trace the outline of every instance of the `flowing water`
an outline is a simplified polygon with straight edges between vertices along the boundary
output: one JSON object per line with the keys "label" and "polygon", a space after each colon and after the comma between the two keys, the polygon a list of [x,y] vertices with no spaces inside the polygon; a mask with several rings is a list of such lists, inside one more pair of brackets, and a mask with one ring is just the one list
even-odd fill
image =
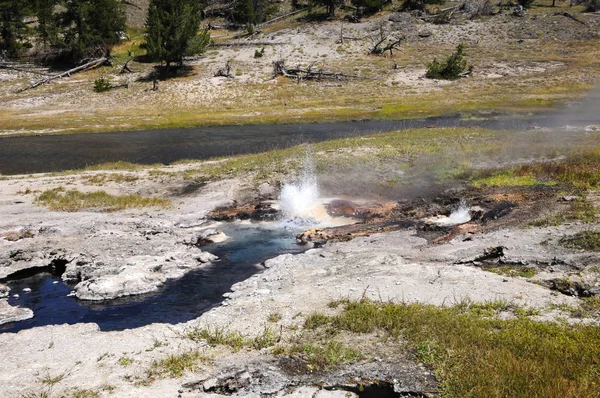
{"label": "flowing water", "polygon": [[178,129],[115,132],[92,134],[49,135],[0,138],[0,173],[5,175],[60,171],[77,169],[96,164],[120,161],[148,164],[158,163],[167,164],[184,159],[206,159],[214,157],[248,153],[255,153],[307,143],[370,134],[378,132],[403,130],[420,127],[447,127],[476,125],[489,128],[525,128],[542,124],[544,118],[533,120],[512,119],[462,120],[459,115],[435,118],[392,121],[375,121],[274,125],[205,127]]}

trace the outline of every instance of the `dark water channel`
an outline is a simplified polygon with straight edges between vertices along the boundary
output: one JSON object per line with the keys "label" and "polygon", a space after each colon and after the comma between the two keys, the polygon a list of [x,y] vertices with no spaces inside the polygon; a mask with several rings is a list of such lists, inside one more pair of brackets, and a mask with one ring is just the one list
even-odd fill
{"label": "dark water channel", "polygon": [[[220,260],[208,267],[190,272],[181,278],[167,283],[160,291],[150,294],[101,302],[80,301],[71,295],[71,287],[64,284],[59,277],[46,273],[6,283],[11,287],[10,304],[29,308],[34,311],[34,317],[28,320],[4,325],[0,325],[0,332],[13,332],[34,327],[57,324],[97,323],[103,331],[120,330],[144,326],[153,323],[165,323],[174,324],[194,319],[223,301],[222,295],[229,291],[234,283],[244,280],[263,269],[260,263],[267,259],[285,253],[300,253],[306,248],[295,243],[295,236],[299,229],[281,226],[277,223],[265,224],[247,224],[235,223],[222,226],[218,228],[231,237],[224,242],[207,245],[202,248],[219,256]],[[23,288],[31,288],[31,293],[24,293]],[[15,293],[19,294],[18,298],[12,297]]]}
{"label": "dark water channel", "polygon": [[0,174],[9,175],[70,170],[107,162],[122,161],[144,164],[167,164],[184,159],[207,159],[212,157],[261,152],[301,144],[388,131],[430,126],[442,127],[465,126],[477,126],[500,129],[513,128],[524,128],[544,124],[545,118],[538,115],[533,119],[518,119],[501,117],[484,120],[463,120],[458,116],[453,116],[395,121],[372,121],[304,124],[202,127],[195,128],[84,134],[27,136],[0,138]]}

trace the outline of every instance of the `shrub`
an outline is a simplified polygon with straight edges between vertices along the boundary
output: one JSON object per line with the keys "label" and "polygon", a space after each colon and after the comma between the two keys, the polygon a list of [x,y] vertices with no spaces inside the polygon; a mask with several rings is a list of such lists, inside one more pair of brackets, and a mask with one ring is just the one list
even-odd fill
{"label": "shrub", "polygon": [[261,58],[263,57],[265,52],[265,48],[264,47],[260,50],[255,50],[254,57],[255,58]]}
{"label": "shrub", "polygon": [[109,91],[112,87],[112,86],[109,80],[105,78],[99,78],[94,81],[94,91],[99,93]]}
{"label": "shrub", "polygon": [[464,45],[460,43],[457,47],[455,52],[448,56],[444,62],[440,62],[435,59],[428,67],[426,74],[426,78],[437,79],[453,80],[462,76],[466,72],[470,72],[473,66],[469,66],[464,58]]}

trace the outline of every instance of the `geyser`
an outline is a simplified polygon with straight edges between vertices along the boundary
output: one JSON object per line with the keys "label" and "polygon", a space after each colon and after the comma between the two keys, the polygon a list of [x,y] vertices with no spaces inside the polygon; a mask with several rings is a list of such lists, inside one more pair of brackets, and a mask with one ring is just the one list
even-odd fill
{"label": "geyser", "polygon": [[282,187],[280,195],[280,200],[282,212],[285,218],[289,219],[298,218],[317,218],[321,215],[323,206],[319,199],[319,195],[318,182],[312,161],[308,155],[303,162],[301,176],[297,182],[286,182]]}

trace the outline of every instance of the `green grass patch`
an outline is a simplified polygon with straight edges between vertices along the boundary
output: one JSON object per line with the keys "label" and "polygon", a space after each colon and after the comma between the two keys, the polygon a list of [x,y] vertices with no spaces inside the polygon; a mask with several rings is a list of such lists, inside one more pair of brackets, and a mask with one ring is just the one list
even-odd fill
{"label": "green grass patch", "polygon": [[190,351],[180,354],[172,354],[163,359],[154,361],[147,373],[148,378],[151,379],[158,377],[180,378],[187,371],[195,371],[200,363],[207,363],[209,359],[204,354],[197,350]]}
{"label": "green grass patch", "polygon": [[226,346],[230,348],[234,351],[238,351],[244,348],[252,348],[260,350],[275,345],[279,337],[275,330],[266,325],[261,333],[254,337],[247,337],[236,331],[230,332],[223,327],[205,328],[193,328],[185,333],[185,337],[197,342],[204,341],[210,346]]}
{"label": "green grass patch", "polygon": [[436,375],[440,381],[440,394],[447,397],[597,397],[600,380],[600,329],[596,326],[538,322],[524,316],[503,320],[488,316],[491,311],[505,310],[510,304],[503,302],[492,302],[478,307],[461,304],[450,307],[437,307],[432,305],[383,303],[362,300],[344,303],[340,314],[329,318],[329,324],[341,330],[357,333],[384,332],[391,340],[390,344],[404,344],[413,351],[418,359],[433,367]]}
{"label": "green grass patch", "polygon": [[572,236],[565,237],[560,240],[560,244],[568,248],[576,249],[580,249],[590,251],[600,252],[600,231],[596,230],[589,230],[587,231],[580,232]]}
{"label": "green grass patch", "polygon": [[337,366],[347,363],[355,362],[363,357],[361,353],[356,349],[348,346],[336,341],[330,341],[325,344],[311,344],[307,343],[290,345],[287,349],[279,351],[278,354],[283,355],[288,355],[300,359],[308,372],[317,371],[328,371]]}
{"label": "green grass patch", "polygon": [[531,186],[544,184],[532,176],[524,175],[526,176],[520,176],[512,175],[510,171],[508,171],[492,176],[483,178],[473,181],[473,186],[477,188],[488,187],[498,187],[521,186]]}
{"label": "green grass patch", "polygon": [[477,172],[471,177],[474,187],[491,186],[520,186],[545,185],[555,185],[559,184],[577,189],[594,189],[600,187],[600,145],[589,149],[584,147],[569,151],[568,156],[565,160],[522,165],[508,169],[492,170],[485,170]]}
{"label": "green grass patch", "polygon": [[69,190],[59,187],[42,192],[36,199],[36,204],[47,206],[52,210],[73,212],[88,209],[96,209],[106,211],[115,211],[124,209],[152,207],[167,208],[172,204],[167,199],[144,197],[135,194],[119,196],[115,195],[111,195],[103,191],[90,192],[86,193],[75,190]]}

